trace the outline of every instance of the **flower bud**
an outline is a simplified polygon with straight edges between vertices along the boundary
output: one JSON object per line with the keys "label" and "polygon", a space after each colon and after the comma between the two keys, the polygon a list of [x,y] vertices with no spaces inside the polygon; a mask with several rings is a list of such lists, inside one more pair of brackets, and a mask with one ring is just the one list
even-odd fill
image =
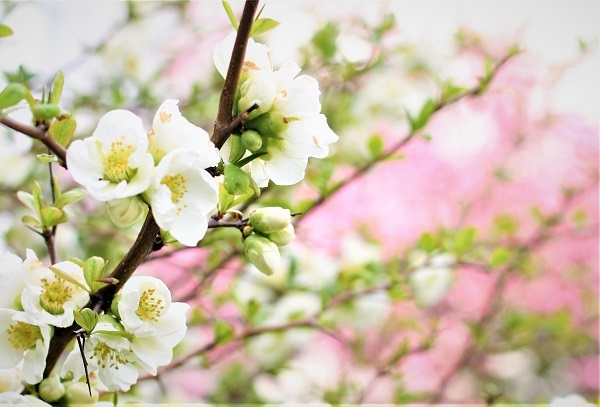
{"label": "flower bud", "polygon": [[249,120],[259,116],[264,113],[270,110],[276,95],[276,78],[273,72],[261,70],[253,73],[250,76],[240,87],[240,98],[238,102],[238,108],[239,112],[243,112],[249,109],[252,105],[257,104],[258,108],[249,113],[247,119]]}
{"label": "flower bud", "polygon": [[74,404],[95,404],[99,399],[99,393],[95,388],[91,387],[91,398],[89,392],[88,385],[83,382],[73,382],[75,383],[68,384],[66,388],[66,400],[69,405]]}
{"label": "flower bud", "polygon": [[266,238],[255,234],[253,234],[244,240],[245,253],[249,261],[253,264],[263,273],[271,276],[279,264],[280,256],[277,245]]}
{"label": "flower bud", "polygon": [[268,235],[285,229],[290,223],[290,210],[277,207],[265,207],[256,210],[249,216],[249,224],[255,231]]}
{"label": "flower bud", "polygon": [[47,402],[51,403],[55,402],[61,398],[65,395],[65,387],[58,376],[59,375],[52,375],[44,380],[43,379],[39,386],[39,394],[42,399]]}
{"label": "flower bud", "polygon": [[146,210],[146,206],[141,199],[134,197],[129,197],[127,198],[111,200],[107,202],[108,214],[112,222],[118,227],[125,228],[129,227],[140,221],[144,215]]}
{"label": "flower bud", "polygon": [[248,130],[241,134],[241,141],[243,146],[251,152],[255,152],[259,150],[262,146],[262,137],[257,131],[253,130]]}
{"label": "flower bud", "polygon": [[290,243],[295,237],[293,224],[289,224],[285,228],[279,231],[269,234],[268,239],[274,243],[279,246],[284,246]]}

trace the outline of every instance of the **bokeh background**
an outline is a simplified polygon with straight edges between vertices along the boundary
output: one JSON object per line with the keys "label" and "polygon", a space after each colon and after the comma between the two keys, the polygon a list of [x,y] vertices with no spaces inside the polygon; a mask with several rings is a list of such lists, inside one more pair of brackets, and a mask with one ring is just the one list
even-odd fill
{"label": "bokeh background", "polygon": [[[280,21],[280,26],[256,39],[269,45],[275,67],[292,58],[320,82],[322,107],[340,139],[328,159],[310,163],[305,182],[293,187],[271,187],[245,210],[276,203],[306,214],[297,218],[295,242],[284,250],[281,270],[272,277],[263,276],[239,256],[239,237],[228,231],[212,231],[197,250],[167,247],[144,264],[138,272],[159,276],[173,289],[175,299],[192,303],[189,333],[177,351],[178,365],[142,382],[123,400],[229,403],[286,402],[358,403],[461,402],[541,403],[576,392],[592,402],[598,401],[598,121],[600,110],[599,4],[595,1],[540,1],[491,3],[474,1],[267,1],[262,16]],[[220,1],[182,2],[118,2],[84,1],[7,2],[0,4],[0,21],[14,29],[14,36],[0,40],[0,85],[17,78],[39,91],[60,68],[66,76],[63,106],[77,121],[79,138],[90,135],[102,113],[124,107],[144,117],[147,125],[163,99],[178,99],[185,117],[211,132],[222,80],[212,65],[212,50],[232,29]],[[46,180],[46,168],[34,160],[40,146],[0,128],[1,246],[22,256],[28,246],[43,254],[43,243],[19,223],[23,211],[14,197],[15,190],[31,188],[32,179]],[[102,255],[115,266],[135,236],[137,230],[119,230],[106,219],[103,205],[87,198],[71,210],[72,223],[59,227],[60,257]],[[496,70],[488,87],[476,97],[463,99],[435,113],[425,128],[387,160],[378,157],[409,135],[409,116],[416,116],[429,98],[438,99],[447,83],[470,89],[515,46],[522,51]],[[424,267],[434,271],[431,281],[422,282],[413,276]],[[25,108],[10,114],[28,121]],[[231,0],[239,16],[244,2]],[[367,166],[370,170],[355,179],[352,174]],[[67,173],[61,173],[65,185],[73,184]]]}

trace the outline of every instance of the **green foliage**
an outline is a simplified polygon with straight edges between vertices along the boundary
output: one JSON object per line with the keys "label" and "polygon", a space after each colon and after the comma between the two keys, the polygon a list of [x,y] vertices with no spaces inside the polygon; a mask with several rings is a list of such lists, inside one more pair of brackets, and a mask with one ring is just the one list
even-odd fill
{"label": "green foliage", "polygon": [[72,278],[70,275],[63,272],[58,268],[54,266],[50,266],[49,268],[56,276],[57,277],[66,281],[80,288],[85,291],[89,292],[90,290],[78,281]]}
{"label": "green foliage", "polygon": [[60,102],[62,96],[64,84],[64,76],[62,71],[58,71],[54,78],[51,88],[48,100],[50,104],[54,104],[58,105]]}
{"label": "green foliage", "polygon": [[268,18],[257,18],[253,23],[252,28],[250,33],[250,37],[254,37],[264,33],[277,27],[280,23],[272,19]]}
{"label": "green foliage", "polygon": [[373,158],[377,158],[383,153],[385,145],[381,136],[377,134],[374,134],[369,138],[368,143],[368,148],[372,159]]}
{"label": "green foliage", "polygon": [[74,310],[74,318],[76,323],[89,334],[93,331],[97,324],[99,316],[89,308],[85,308],[81,310]]}
{"label": "green foliage", "polygon": [[455,253],[459,256],[464,254],[472,248],[475,242],[476,237],[477,233],[477,229],[473,227],[468,227],[457,232],[454,239],[453,249]]}
{"label": "green foliage", "polygon": [[214,340],[217,344],[222,345],[227,343],[231,341],[234,337],[234,330],[231,324],[230,324],[225,321],[221,320],[217,320],[213,322],[213,328]]}
{"label": "green foliage", "polygon": [[11,36],[13,34],[13,30],[9,27],[5,25],[0,23],[0,38],[5,37]]}
{"label": "green foliage", "polygon": [[64,147],[68,147],[72,140],[76,129],[76,121],[72,118],[68,116],[61,116],[54,121],[50,127],[49,131],[51,136],[60,144]]}
{"label": "green foliage", "polygon": [[233,164],[227,164],[224,169],[224,173],[225,177],[224,184],[225,189],[232,195],[240,195],[245,193],[248,189],[250,185],[250,178],[248,174],[240,168]]}
{"label": "green foliage", "polygon": [[226,0],[222,0],[222,4],[229,19],[234,29],[237,31],[239,27],[239,23],[231,6]]}
{"label": "green foliage", "polygon": [[86,282],[93,292],[95,292],[107,285],[105,282],[97,281],[105,276],[106,270],[106,262],[102,258],[97,256],[93,256],[86,260],[84,264],[83,269],[84,277]]}
{"label": "green foliage", "polygon": [[437,107],[434,101],[430,98],[425,102],[417,116],[413,117],[406,111],[406,115],[410,125],[411,133],[415,133],[424,128],[427,124],[431,116],[436,110]]}
{"label": "green foliage", "polygon": [[16,83],[11,83],[5,88],[0,93],[0,110],[2,110],[15,105],[25,98],[27,91],[24,85]]}
{"label": "green foliage", "polygon": [[228,405],[237,405],[262,404],[262,400],[257,396],[252,386],[248,384],[252,382],[253,377],[241,363],[233,363],[220,375],[218,383],[215,390],[212,394],[209,400],[210,403]]}
{"label": "green foliage", "polygon": [[339,35],[340,31],[338,26],[332,22],[328,22],[312,36],[311,42],[325,60],[328,60],[333,58],[337,50],[336,42]]}
{"label": "green foliage", "polygon": [[431,253],[435,251],[440,247],[440,243],[437,238],[431,234],[431,233],[427,232],[422,234],[420,238],[418,243],[418,247],[428,253]]}
{"label": "green foliage", "polygon": [[28,89],[30,86],[30,82],[33,78],[37,76],[36,74],[32,72],[27,70],[24,66],[20,65],[16,72],[12,72],[4,71],[4,75],[6,79],[9,83],[20,83],[24,84]]}
{"label": "green foliage", "polygon": [[497,247],[491,252],[489,263],[491,269],[496,268],[501,266],[505,264],[513,258],[513,254],[508,248],[504,247]]}

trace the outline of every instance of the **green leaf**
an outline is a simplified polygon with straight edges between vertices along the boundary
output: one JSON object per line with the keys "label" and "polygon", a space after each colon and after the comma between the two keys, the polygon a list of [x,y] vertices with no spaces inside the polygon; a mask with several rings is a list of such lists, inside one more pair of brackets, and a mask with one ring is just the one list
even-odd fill
{"label": "green leaf", "polygon": [[221,320],[217,320],[213,325],[214,340],[217,344],[221,345],[225,344],[229,342],[233,339],[234,335],[234,331],[232,326],[228,323]]}
{"label": "green leaf", "polygon": [[94,282],[102,278],[104,274],[106,266],[106,261],[102,258],[97,256],[93,256],[85,261],[83,268],[83,272],[85,280],[89,287],[93,289]]}
{"label": "green leaf", "polygon": [[63,90],[64,82],[64,77],[63,72],[59,70],[55,76],[52,85],[49,97],[49,104],[59,104],[61,99]]}
{"label": "green leaf", "polygon": [[431,116],[435,111],[436,105],[431,98],[425,102],[416,118],[414,118],[407,114],[408,119],[411,126],[411,132],[414,133],[420,130],[426,126]]}
{"label": "green leaf", "polygon": [[314,35],[311,40],[312,43],[315,47],[325,59],[329,59],[333,58],[337,50],[337,38],[339,35],[339,27],[331,22],[328,22],[325,26],[318,30]]}
{"label": "green leaf", "polygon": [[224,169],[224,173],[225,177],[223,185],[228,192],[233,195],[240,195],[246,192],[250,185],[250,178],[248,174],[240,168],[233,164],[227,164]]}
{"label": "green leaf", "polygon": [[436,250],[439,246],[437,240],[432,234],[428,233],[425,233],[421,235],[418,245],[419,248],[429,253],[430,253]]}
{"label": "green leaf", "polygon": [[0,93],[0,110],[2,110],[15,105],[25,98],[28,92],[24,85],[17,83],[11,83],[5,88]]}
{"label": "green leaf", "polygon": [[[231,204],[231,207],[235,206],[254,196],[255,193],[253,187],[250,185],[244,194],[241,195],[235,198]],[[250,180],[252,181],[251,177]]]}
{"label": "green leaf", "polygon": [[463,254],[471,248],[474,244],[477,232],[477,229],[473,227],[469,227],[462,230],[457,233],[454,240],[454,250],[458,255]]}
{"label": "green leaf", "polygon": [[22,222],[27,225],[30,225],[41,228],[41,226],[38,220],[32,216],[26,215],[22,217]]}
{"label": "green leaf", "polygon": [[57,157],[55,155],[51,154],[39,154],[36,156],[40,162],[45,163],[50,163],[57,162],[59,161]]}
{"label": "green leaf", "polygon": [[450,101],[458,97],[467,91],[464,87],[459,86],[455,84],[450,80],[449,80],[444,83],[442,90],[441,101],[445,103]]}
{"label": "green leaf", "polygon": [[62,210],[52,206],[47,206],[42,208],[40,212],[42,224],[42,227],[46,228],[50,228],[59,224],[64,223],[68,220],[66,214]]}
{"label": "green leaf", "polygon": [[229,19],[233,27],[237,32],[239,25],[239,24],[235,15],[230,5],[226,0],[222,0],[222,4]]}
{"label": "green leaf", "polygon": [[9,27],[5,25],[0,23],[0,38],[9,36],[13,34],[13,30]]}
{"label": "green leaf", "polygon": [[231,149],[228,161],[231,163],[235,163],[240,160],[243,156],[245,154],[246,150],[241,141],[241,136],[237,134],[232,134],[230,138],[231,140]]}
{"label": "green leaf", "polygon": [[79,188],[75,188],[62,194],[55,202],[54,206],[60,209],[67,205],[78,201],[83,198],[86,194],[85,190]]}
{"label": "green leaf", "polygon": [[95,312],[88,308],[85,308],[81,310],[74,310],[74,318],[78,325],[82,328],[89,334],[93,331],[97,324],[99,317]]}
{"label": "green leaf", "polygon": [[60,144],[64,147],[68,147],[71,142],[76,129],[76,121],[72,118],[68,118],[60,119],[55,121],[51,126],[49,130],[51,136]]}
{"label": "green leaf", "polygon": [[132,334],[127,332],[121,331],[102,330],[98,330],[93,333],[95,334],[102,334],[106,335],[119,337],[129,339],[131,339],[135,336]]}
{"label": "green leaf", "polygon": [[82,284],[67,274],[62,272],[62,271],[54,266],[50,266],[49,269],[58,277],[88,292],[90,292],[89,288],[86,287]]}
{"label": "green leaf", "polygon": [[37,181],[34,181],[34,184],[32,192],[33,202],[34,207],[35,211],[39,213],[44,206],[44,202],[40,185]]}
{"label": "green leaf", "polygon": [[236,166],[240,167],[240,168],[257,158],[261,156],[266,154],[268,152],[264,151],[266,152],[261,152],[253,154],[235,163]]}
{"label": "green leaf", "polygon": [[384,148],[384,144],[383,140],[381,136],[377,134],[376,134],[372,136],[371,136],[368,141],[368,148],[372,158],[375,158],[379,156],[383,152]]}
{"label": "green leaf", "polygon": [[224,213],[228,211],[233,205],[233,202],[235,197],[227,191],[225,187],[221,184],[219,190],[219,209],[220,213]]}
{"label": "green leaf", "polygon": [[498,247],[493,250],[491,254],[489,263],[491,268],[496,268],[504,264],[511,259],[512,255],[511,251],[504,247]]}
{"label": "green leaf", "polygon": [[280,23],[272,19],[268,18],[259,18],[253,22],[252,28],[250,33],[250,37],[254,37],[266,32],[277,27]]}

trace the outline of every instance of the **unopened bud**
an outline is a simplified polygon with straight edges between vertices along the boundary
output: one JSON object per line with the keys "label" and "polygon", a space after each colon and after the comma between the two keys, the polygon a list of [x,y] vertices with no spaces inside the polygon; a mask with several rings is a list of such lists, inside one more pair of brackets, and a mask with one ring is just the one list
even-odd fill
{"label": "unopened bud", "polygon": [[280,256],[277,245],[266,238],[255,234],[252,234],[244,241],[245,253],[249,261],[257,267],[259,271],[267,275],[272,275],[279,264]]}
{"label": "unopened bud", "polygon": [[126,198],[112,200],[107,202],[108,213],[109,217],[114,224],[119,227],[124,228],[130,227],[140,221],[144,215],[146,210],[146,206],[140,198],[136,197],[130,197]]}
{"label": "unopened bud", "polygon": [[91,387],[91,397],[87,384],[83,382],[73,382],[75,383],[68,384],[66,388],[66,400],[69,405],[74,404],[95,404],[99,399],[99,393],[95,388]]}
{"label": "unopened bud", "polygon": [[250,120],[263,114],[271,109],[274,100],[277,92],[276,84],[277,82],[275,76],[272,72],[264,70],[253,72],[248,79],[244,82],[240,88],[240,98],[238,102],[238,110],[242,112],[246,111],[256,103],[259,107],[249,112],[247,119]]}
{"label": "unopened bud", "polygon": [[241,134],[241,141],[243,146],[251,152],[255,152],[259,150],[262,146],[262,137],[257,131],[253,130],[248,130]]}
{"label": "unopened bud", "polygon": [[284,246],[290,243],[295,237],[294,228],[292,224],[288,224],[288,226],[281,230],[277,232],[272,233],[268,235],[269,240],[279,246]]}
{"label": "unopened bud", "polygon": [[243,234],[244,236],[248,236],[252,233],[252,229],[253,230],[251,226],[246,225],[243,229]]}
{"label": "unopened bud", "polygon": [[257,231],[264,234],[271,234],[285,229],[290,223],[290,210],[277,207],[265,207],[256,210],[249,216],[249,225],[251,226]]}
{"label": "unopened bud", "polygon": [[40,383],[38,391],[41,398],[45,401],[49,403],[55,402],[61,398],[65,395],[65,387],[58,376],[59,375],[52,375],[45,379]]}

